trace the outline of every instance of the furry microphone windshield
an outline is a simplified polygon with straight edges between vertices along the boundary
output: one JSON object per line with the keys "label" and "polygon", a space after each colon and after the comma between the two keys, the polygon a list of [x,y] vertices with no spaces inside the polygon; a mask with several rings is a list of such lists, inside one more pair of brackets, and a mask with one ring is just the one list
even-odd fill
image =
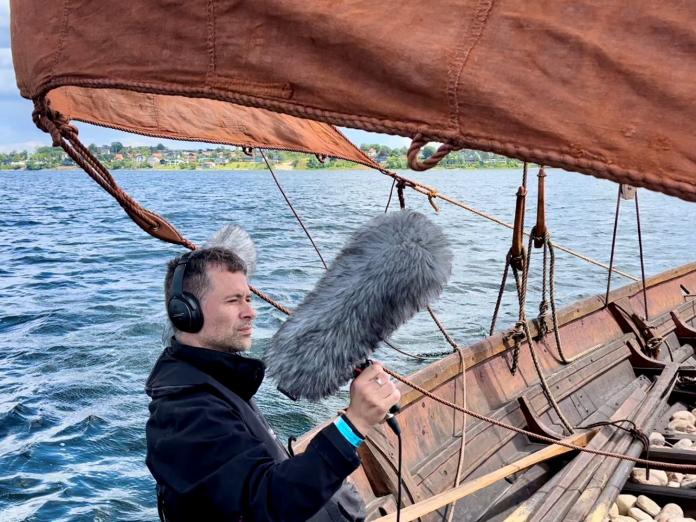
{"label": "furry microphone windshield", "polygon": [[451,273],[452,253],[447,239],[441,229],[422,214],[408,210],[404,210],[381,215],[369,221],[354,233],[315,288],[274,335],[265,355],[268,372],[278,383],[278,389],[293,399],[304,398],[315,401],[332,394],[352,378],[354,369],[373,353],[379,342],[386,339],[402,324],[440,295]]}
{"label": "furry microphone windshield", "polygon": [[254,243],[249,234],[241,227],[237,225],[227,224],[217,231],[203,244],[203,248],[222,247],[232,251],[243,260],[247,268],[247,276],[251,277],[255,271],[257,255]]}

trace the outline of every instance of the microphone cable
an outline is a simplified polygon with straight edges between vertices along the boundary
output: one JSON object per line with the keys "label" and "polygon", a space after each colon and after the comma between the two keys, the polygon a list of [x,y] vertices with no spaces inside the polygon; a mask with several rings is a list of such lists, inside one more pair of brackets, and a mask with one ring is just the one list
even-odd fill
{"label": "microphone cable", "polygon": [[396,522],[400,522],[401,509],[402,501],[402,444],[401,431],[399,430],[395,432],[397,437],[398,445],[398,452],[397,475],[398,482],[397,489],[397,505]]}

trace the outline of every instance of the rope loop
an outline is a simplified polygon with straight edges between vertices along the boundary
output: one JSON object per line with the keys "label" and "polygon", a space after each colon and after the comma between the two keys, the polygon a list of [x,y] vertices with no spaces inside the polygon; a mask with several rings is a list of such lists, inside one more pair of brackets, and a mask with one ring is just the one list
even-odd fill
{"label": "rope loop", "polygon": [[544,235],[539,235],[537,232],[537,226],[533,226],[530,232],[530,240],[536,242],[540,242],[544,245],[548,245],[548,243],[551,239],[551,235],[548,229],[546,231]]}
{"label": "rope loop", "polygon": [[431,191],[428,195],[428,200],[430,204],[434,210],[436,214],[439,214],[440,210],[435,201],[435,197],[436,199],[438,197],[438,193],[435,191]]}
{"label": "rope loop", "polygon": [[407,153],[407,156],[409,168],[415,171],[426,171],[436,166],[451,152],[462,149],[450,143],[443,143],[432,156],[422,161],[417,159],[423,147],[430,141],[419,132],[414,137]]}
{"label": "rope loop", "polygon": [[249,157],[253,157],[253,147],[251,146],[243,146],[241,149],[244,154]]}

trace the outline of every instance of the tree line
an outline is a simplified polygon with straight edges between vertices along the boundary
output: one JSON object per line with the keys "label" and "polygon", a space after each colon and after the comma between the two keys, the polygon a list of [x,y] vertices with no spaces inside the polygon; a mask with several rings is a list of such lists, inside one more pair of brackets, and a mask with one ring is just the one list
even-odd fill
{"label": "tree line", "polygon": [[[266,167],[262,157],[255,151],[248,155],[240,147],[220,146],[214,148],[183,150],[170,149],[162,144],[154,146],[126,146],[119,142],[113,142],[108,145],[89,144],[89,149],[108,169],[181,169],[186,170],[209,169],[260,169]],[[39,147],[33,151],[15,151],[0,154],[0,170],[34,170],[76,167],[74,163],[60,147]],[[322,159],[313,155],[287,151],[267,150],[265,154],[271,163],[280,168],[311,169],[356,168],[352,162],[331,158]],[[486,152],[465,149],[451,153],[440,162],[441,168],[505,168],[522,166],[519,161]],[[386,168],[392,170],[408,168],[406,159],[407,147],[391,147],[380,144],[363,144],[359,147],[365,154]],[[428,144],[421,151],[421,157],[425,159],[435,154],[436,147]]]}

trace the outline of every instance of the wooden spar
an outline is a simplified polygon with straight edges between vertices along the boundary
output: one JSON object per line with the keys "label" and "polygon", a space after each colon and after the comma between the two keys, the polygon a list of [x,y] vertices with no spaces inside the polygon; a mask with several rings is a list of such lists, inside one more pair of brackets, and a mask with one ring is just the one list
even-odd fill
{"label": "wooden spar", "polygon": [[546,174],[542,165],[539,170],[538,177],[538,189],[537,212],[537,220],[534,229],[534,244],[535,248],[540,248],[544,245],[545,237],[547,233],[547,230],[545,218],[545,180]]}
{"label": "wooden spar", "polygon": [[526,189],[524,186],[520,186],[517,191],[512,246],[510,252],[510,261],[513,266],[519,270],[523,270],[524,266],[524,221],[525,215]]}
{"label": "wooden spar", "polygon": [[[458,487],[431,497],[425,500],[402,509],[400,517],[403,522],[411,521],[423,516],[507,477],[534,465],[572,451],[571,449],[557,444],[553,444],[506,466],[471,481],[465,483]],[[590,442],[598,430],[592,430],[586,432],[573,435],[561,441],[584,447]],[[391,522],[396,521],[396,512],[378,519],[374,522]]]}

